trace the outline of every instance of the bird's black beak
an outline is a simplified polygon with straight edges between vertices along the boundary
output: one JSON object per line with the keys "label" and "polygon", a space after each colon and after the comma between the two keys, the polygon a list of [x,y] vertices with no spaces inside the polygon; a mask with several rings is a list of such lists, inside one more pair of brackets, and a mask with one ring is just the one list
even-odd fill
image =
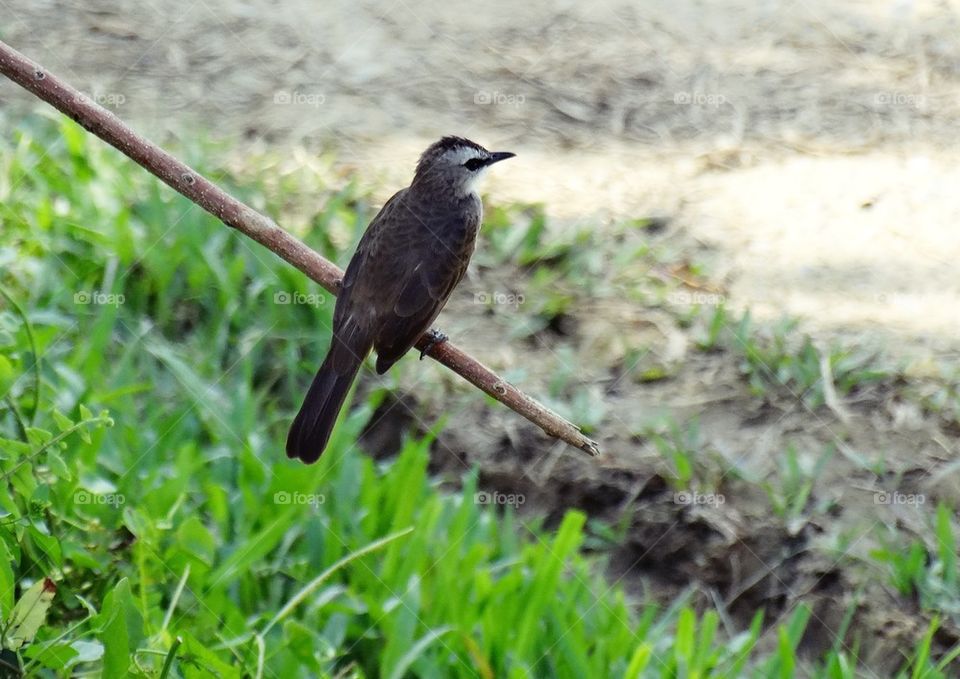
{"label": "bird's black beak", "polygon": [[492,152],[489,157],[487,165],[491,165],[498,162],[514,157],[516,154],[509,152]]}

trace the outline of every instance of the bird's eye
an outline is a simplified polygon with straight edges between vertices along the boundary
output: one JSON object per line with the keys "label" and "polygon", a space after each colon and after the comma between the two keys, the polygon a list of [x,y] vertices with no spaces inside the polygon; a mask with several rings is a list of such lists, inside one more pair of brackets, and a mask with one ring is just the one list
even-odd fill
{"label": "bird's eye", "polygon": [[464,167],[471,171],[477,170],[485,164],[484,159],[480,158],[471,158],[464,163]]}

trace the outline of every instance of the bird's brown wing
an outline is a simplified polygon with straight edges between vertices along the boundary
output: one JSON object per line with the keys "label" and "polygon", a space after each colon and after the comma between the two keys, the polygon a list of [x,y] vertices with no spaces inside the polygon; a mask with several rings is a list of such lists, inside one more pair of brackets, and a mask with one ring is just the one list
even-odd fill
{"label": "bird's brown wing", "polygon": [[394,313],[383,319],[374,343],[377,354],[376,372],[382,374],[404,355],[430,327],[466,270],[466,261],[458,269],[449,269],[442,267],[445,271],[439,271],[437,267],[418,271],[408,280],[394,309]]}
{"label": "bird's brown wing", "polygon": [[[350,348],[361,340],[361,335],[376,335],[376,310],[393,303],[383,298],[395,283],[390,283],[391,256],[389,238],[394,222],[405,215],[406,210],[400,207],[408,189],[403,189],[389,199],[370,223],[360,240],[342,279],[333,316],[333,332],[338,341],[331,344],[331,348],[338,347]],[[339,352],[330,358],[333,369],[344,374],[352,368],[354,360],[348,353]]]}
{"label": "bird's brown wing", "polygon": [[398,248],[397,260],[405,263],[404,271],[394,279],[390,288],[395,294],[391,310],[378,318],[378,330],[374,340],[374,347],[377,352],[377,372],[382,374],[406,353],[428,329],[465,273],[473,248],[473,237],[463,239],[458,236],[476,226],[443,223],[442,218],[432,219],[430,215],[409,215],[418,221],[418,228],[409,230],[413,235],[406,235],[399,229],[400,242],[394,244]]}

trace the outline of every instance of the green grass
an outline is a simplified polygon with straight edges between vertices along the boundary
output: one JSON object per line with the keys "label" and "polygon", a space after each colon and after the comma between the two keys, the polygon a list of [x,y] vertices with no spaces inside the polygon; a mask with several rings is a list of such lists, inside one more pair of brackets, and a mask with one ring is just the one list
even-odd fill
{"label": "green grass", "polygon": [[828,377],[837,395],[843,397],[874,384],[890,380],[895,376],[892,368],[883,365],[876,353],[835,344],[829,347],[818,347],[809,336],[799,332],[799,321],[794,318],[785,318],[771,328],[758,327],[748,311],[737,318],[731,316],[724,304],[700,310],[700,322],[696,335],[696,345],[703,351],[728,350],[740,358],[739,369],[752,394],[757,397],[784,396],[804,403],[807,407],[814,409],[825,404],[824,378]]}
{"label": "green grass", "polygon": [[[760,613],[747,630],[731,629],[716,611],[694,611],[683,598],[664,610],[628,599],[623,589],[604,580],[602,556],[584,556],[585,516],[572,511],[550,530],[475,502],[477,474],[465,474],[460,493],[442,492],[426,471],[431,438],[407,438],[397,459],[381,466],[352,445],[384,395],[378,388],[343,420],[320,464],[307,468],[286,460],[281,449],[286,426],[327,341],[331,304],[302,275],[226,228],[72,125],[34,118],[0,140],[0,476],[0,663],[22,667],[27,676],[192,677],[790,677],[799,672],[822,677],[856,677],[856,664],[841,647],[814,663],[796,651],[811,612],[801,605],[764,633]],[[367,197],[323,162],[297,171],[265,158],[261,172],[211,174],[246,200],[308,231],[308,243],[342,262],[372,211]],[[902,676],[936,676],[928,651],[934,628]],[[536,214],[522,239],[522,257],[539,258]],[[45,577],[57,585],[51,601],[44,600]],[[571,256],[576,239],[550,257]]]}
{"label": "green grass", "polygon": [[904,544],[901,536],[887,534],[885,546],[872,551],[871,556],[874,560],[886,566],[890,584],[904,595],[915,597],[924,609],[952,618],[956,624],[960,622],[960,573],[957,562],[956,527],[951,511],[945,504],[939,504],[931,518],[930,530],[920,538]]}
{"label": "green grass", "polygon": [[778,517],[788,523],[802,524],[805,520],[813,489],[824,468],[834,456],[834,450],[829,448],[811,464],[807,465],[802,464],[795,447],[790,445],[782,456],[778,458],[779,470],[770,481],[764,483],[763,488],[767,493],[773,513]]}

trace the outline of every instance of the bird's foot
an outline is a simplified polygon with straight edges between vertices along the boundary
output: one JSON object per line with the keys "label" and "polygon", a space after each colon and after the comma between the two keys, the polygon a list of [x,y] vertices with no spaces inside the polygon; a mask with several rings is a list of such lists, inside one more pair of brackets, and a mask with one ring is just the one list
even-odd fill
{"label": "bird's foot", "polygon": [[447,341],[449,337],[437,329],[431,329],[428,335],[427,345],[423,349],[420,354],[420,360],[422,360],[434,347]]}

